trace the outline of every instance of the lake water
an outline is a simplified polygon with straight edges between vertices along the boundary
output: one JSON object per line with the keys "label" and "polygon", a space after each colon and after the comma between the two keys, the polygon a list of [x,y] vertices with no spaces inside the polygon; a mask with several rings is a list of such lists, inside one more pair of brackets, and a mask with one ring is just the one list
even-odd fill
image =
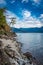
{"label": "lake water", "polygon": [[32,53],[33,56],[37,58],[36,59],[39,61],[39,65],[43,65],[43,33],[17,33],[17,41],[21,42],[22,44],[22,52],[28,52]]}

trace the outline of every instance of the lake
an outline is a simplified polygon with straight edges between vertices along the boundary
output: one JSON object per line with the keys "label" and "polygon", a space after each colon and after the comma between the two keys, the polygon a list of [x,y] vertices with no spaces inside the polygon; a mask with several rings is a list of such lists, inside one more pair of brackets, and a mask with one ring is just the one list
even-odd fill
{"label": "lake", "polygon": [[43,33],[16,33],[17,35],[17,39],[16,37],[17,41],[18,41],[22,43],[22,50],[21,48],[22,52],[29,52],[35,57],[37,57],[35,58],[39,61],[39,65],[43,65]]}

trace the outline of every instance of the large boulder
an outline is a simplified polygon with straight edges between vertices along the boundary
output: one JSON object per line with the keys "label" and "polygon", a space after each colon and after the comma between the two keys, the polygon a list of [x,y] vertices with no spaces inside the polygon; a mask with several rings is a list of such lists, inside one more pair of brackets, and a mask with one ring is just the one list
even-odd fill
{"label": "large boulder", "polygon": [[33,62],[33,65],[38,65],[38,62],[35,57],[34,58],[30,52],[27,52],[23,54],[31,61],[28,63],[32,64]]}
{"label": "large boulder", "polygon": [[3,45],[1,41],[0,42],[0,65],[11,65],[11,63],[10,63],[8,55],[7,55],[2,47],[2,45]]}
{"label": "large boulder", "polygon": [[32,58],[32,54],[28,52],[24,53],[24,54],[28,59]]}
{"label": "large boulder", "polygon": [[12,58],[16,57],[15,56],[15,51],[12,50],[10,46],[11,45],[9,45],[5,47],[4,50],[7,55]]}

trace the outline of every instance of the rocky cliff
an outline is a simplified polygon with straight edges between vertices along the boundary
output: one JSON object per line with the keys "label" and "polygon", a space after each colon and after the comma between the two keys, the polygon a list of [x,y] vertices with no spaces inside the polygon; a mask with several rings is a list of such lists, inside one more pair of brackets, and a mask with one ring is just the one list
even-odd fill
{"label": "rocky cliff", "polygon": [[0,34],[0,65],[37,65],[37,61],[36,60],[31,54],[32,53],[26,52],[28,53],[22,53],[21,50],[21,44],[17,42],[16,41],[15,37],[10,37],[3,35],[1,36]]}

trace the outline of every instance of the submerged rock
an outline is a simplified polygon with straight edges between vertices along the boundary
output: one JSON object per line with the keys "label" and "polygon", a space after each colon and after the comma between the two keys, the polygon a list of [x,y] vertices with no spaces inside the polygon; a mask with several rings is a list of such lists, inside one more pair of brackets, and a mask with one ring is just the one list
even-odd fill
{"label": "submerged rock", "polygon": [[38,65],[38,62],[35,57],[34,58],[30,52],[27,52],[23,54],[31,61],[28,63],[32,64],[33,62],[33,65]]}
{"label": "submerged rock", "polygon": [[32,54],[28,52],[24,53],[24,54],[28,59],[32,58]]}

